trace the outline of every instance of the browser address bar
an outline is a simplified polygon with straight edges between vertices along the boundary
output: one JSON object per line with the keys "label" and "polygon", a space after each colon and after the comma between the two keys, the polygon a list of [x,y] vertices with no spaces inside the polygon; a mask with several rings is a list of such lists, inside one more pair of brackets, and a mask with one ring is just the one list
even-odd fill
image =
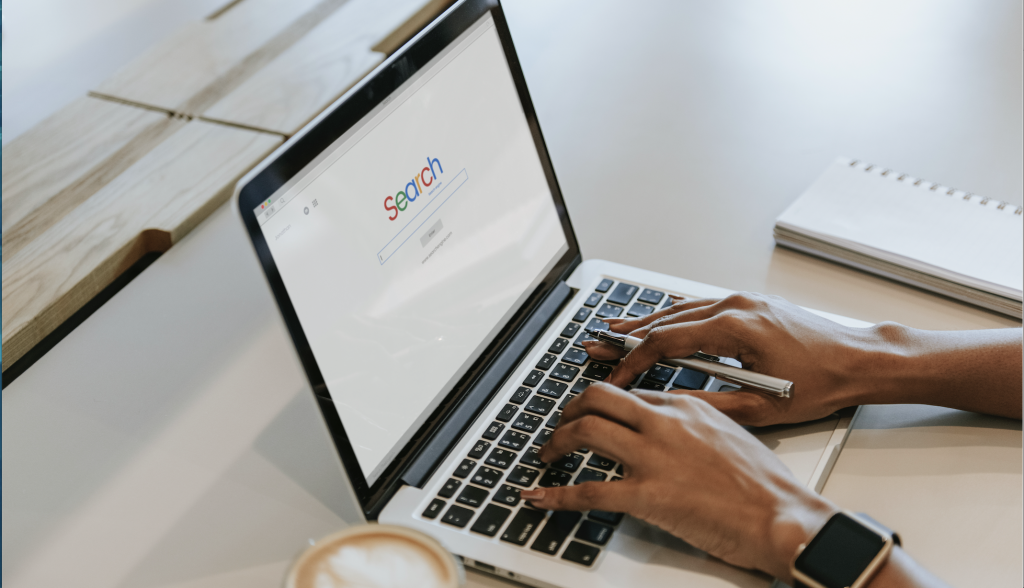
{"label": "browser address bar", "polygon": [[413,216],[387,243],[378,253],[378,260],[381,266],[385,263],[441,208],[468,179],[468,175],[465,167],[445,185],[432,196],[430,201]]}

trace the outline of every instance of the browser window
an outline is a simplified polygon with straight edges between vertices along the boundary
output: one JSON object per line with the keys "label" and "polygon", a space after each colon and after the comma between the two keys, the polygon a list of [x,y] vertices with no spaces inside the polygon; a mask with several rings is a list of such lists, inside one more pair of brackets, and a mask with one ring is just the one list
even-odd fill
{"label": "browser window", "polygon": [[283,281],[368,484],[372,485],[399,451],[569,247],[493,21],[488,14],[335,143],[303,173],[254,210]]}

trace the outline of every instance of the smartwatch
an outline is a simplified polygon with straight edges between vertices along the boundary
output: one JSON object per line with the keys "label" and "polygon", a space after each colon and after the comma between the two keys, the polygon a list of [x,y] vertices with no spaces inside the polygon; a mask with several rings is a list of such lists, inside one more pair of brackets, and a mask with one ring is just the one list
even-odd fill
{"label": "smartwatch", "polygon": [[791,566],[791,572],[795,581],[794,588],[861,588],[869,582],[889,557],[894,545],[901,545],[898,535],[869,517],[842,511],[832,516],[810,542],[799,546]]}

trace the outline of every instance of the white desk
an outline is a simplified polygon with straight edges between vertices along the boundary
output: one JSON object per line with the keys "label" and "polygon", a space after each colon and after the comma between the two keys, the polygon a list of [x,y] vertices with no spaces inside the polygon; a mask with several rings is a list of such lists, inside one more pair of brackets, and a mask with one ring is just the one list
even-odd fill
{"label": "white desk", "polygon": [[[777,293],[805,305],[870,321],[893,320],[929,329],[1019,326],[1019,322],[773,247],[771,221],[838,154],[850,155],[1019,204],[1022,190],[1021,6],[1011,1],[950,6],[873,4],[654,3],[639,8],[607,2],[537,2],[508,2],[508,18],[583,253],[727,287]],[[10,587],[59,585],[133,587],[277,586],[288,561],[306,541],[334,530],[356,517],[335,458],[242,228],[224,208],[167,253],[3,392],[3,584]],[[945,467],[910,475],[886,470],[888,451],[876,457],[871,447],[900,444],[879,425],[876,438],[853,437],[824,493],[849,506],[870,511],[919,543],[910,550],[944,577],[961,583],[968,560],[945,557],[937,537],[944,529],[913,508],[922,489],[940,482],[953,490],[977,483],[976,470],[949,470],[960,456],[997,448],[990,470],[1020,487],[1020,424],[999,425],[967,415],[970,436],[919,437],[929,458]],[[641,230],[649,240],[624,247],[601,234]],[[888,494],[866,495],[864,481],[883,481]],[[903,421],[926,419],[933,409],[911,408]],[[1020,536],[1020,510],[1005,523]],[[472,575],[473,585],[500,585],[499,581]],[[994,562],[1020,573],[1020,549],[1016,561]],[[955,519],[976,534],[974,521]],[[955,502],[946,511],[970,512]],[[1009,462],[1018,470],[994,471]]]}

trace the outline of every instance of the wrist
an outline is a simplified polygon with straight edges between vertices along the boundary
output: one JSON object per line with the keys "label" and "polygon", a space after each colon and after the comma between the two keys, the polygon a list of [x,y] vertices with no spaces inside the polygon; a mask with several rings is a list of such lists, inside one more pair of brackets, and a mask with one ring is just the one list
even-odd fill
{"label": "wrist", "polygon": [[914,388],[914,382],[918,377],[914,366],[919,352],[914,329],[892,322],[884,322],[865,329],[852,329],[847,341],[849,351],[841,368],[844,380],[843,407],[867,404],[887,404],[912,402],[911,393]]}
{"label": "wrist", "polygon": [[799,492],[790,493],[785,503],[779,506],[772,521],[767,544],[770,546],[769,560],[763,570],[792,585],[793,581],[790,566],[800,545],[808,543],[825,524],[839,509],[834,504],[801,486]]}

